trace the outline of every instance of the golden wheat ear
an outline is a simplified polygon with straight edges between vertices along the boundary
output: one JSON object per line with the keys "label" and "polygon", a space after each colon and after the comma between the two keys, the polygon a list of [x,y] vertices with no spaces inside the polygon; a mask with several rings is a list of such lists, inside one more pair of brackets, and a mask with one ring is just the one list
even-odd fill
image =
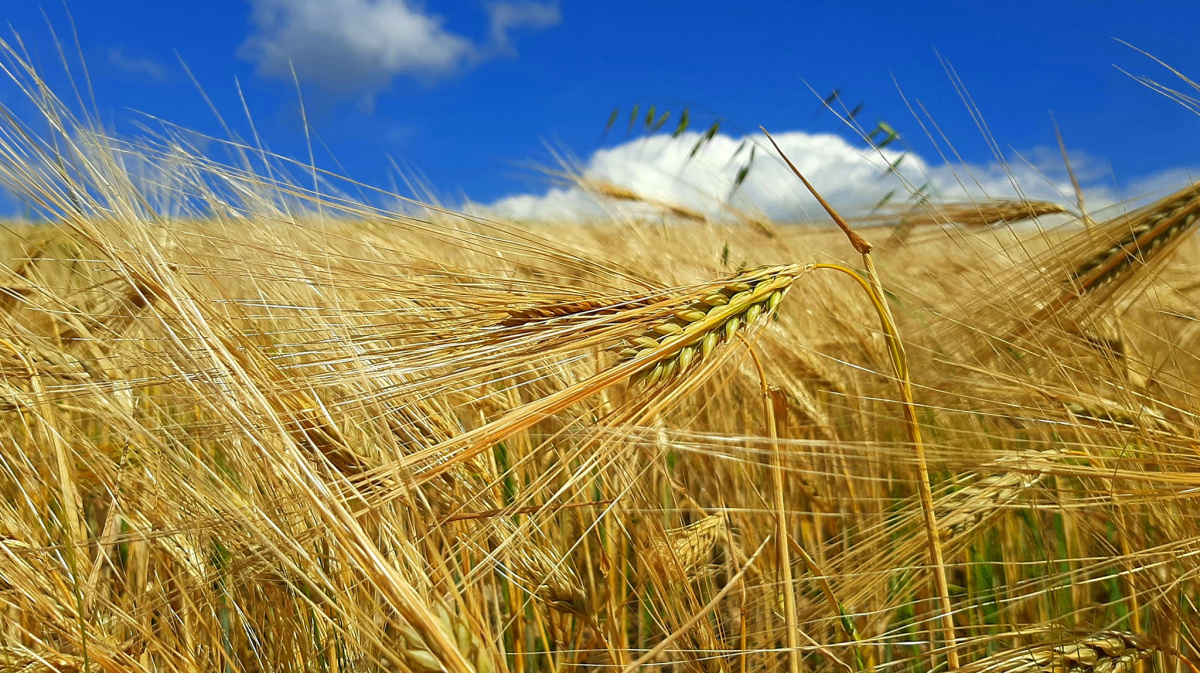
{"label": "golden wheat ear", "polygon": [[[621,312],[600,314],[593,317],[586,313],[575,316],[584,322],[578,331],[569,331],[558,340],[602,339],[604,334],[629,333],[634,326],[642,325],[643,332],[615,345],[618,361],[604,370],[570,386],[517,407],[497,419],[468,432],[407,456],[400,464],[382,467],[360,477],[366,483],[377,483],[397,478],[399,470],[415,474],[420,484],[490,449],[494,444],[623,381],[655,388],[656,393],[663,394],[694,367],[701,378],[712,374],[712,368],[695,366],[721,349],[728,348],[739,336],[761,325],[774,314],[795,279],[813,269],[811,265],[794,264],[749,270],[727,279],[666,293],[664,299],[649,307],[629,309],[628,316]],[[521,324],[510,329],[526,330],[529,325]],[[552,323],[563,316],[544,318]]]}
{"label": "golden wheat ear", "polygon": [[1151,639],[1129,632],[1110,630],[1064,637],[1060,643],[1019,647],[999,652],[971,663],[962,669],[965,673],[1130,673],[1140,661],[1146,660],[1161,650]]}
{"label": "golden wheat ear", "polygon": [[[1016,326],[1004,327],[984,324],[981,328],[991,341],[1010,343],[1042,330],[1042,326],[1052,321],[1060,322],[1068,330],[1086,319],[1100,307],[1120,296],[1132,283],[1163,263],[1195,227],[1200,215],[1200,182],[1128,214],[1116,217],[1078,233],[1065,242],[1033,260],[1035,283],[1017,281],[1011,290],[1002,289],[999,296],[993,296],[987,303],[991,305],[1006,305],[1005,314],[1018,320]],[[976,352],[978,358],[987,358],[987,347]],[[1048,285],[1038,285],[1037,278],[1049,281]],[[1054,277],[1054,269],[1062,269],[1061,276]]]}
{"label": "golden wheat ear", "polygon": [[[437,626],[444,632],[448,641],[453,642],[468,665],[470,673],[494,673],[496,669],[496,655],[472,628],[468,621],[456,612],[451,605],[443,601],[435,601],[430,609],[435,616]],[[447,673],[448,669],[441,659],[433,652],[422,634],[400,619],[390,626],[397,631],[395,651],[404,659],[404,664],[415,673]],[[391,667],[386,654],[381,657],[384,664]]]}
{"label": "golden wheat ear", "polygon": [[806,272],[808,267],[799,265],[760,268],[742,273],[674,311],[669,319],[653,323],[639,336],[632,337],[615,345],[622,363],[640,362],[645,364],[638,369],[632,381],[650,386],[687,372],[693,365],[707,359],[717,347],[730,343],[738,334],[752,329],[774,314],[796,277]]}
{"label": "golden wheat ear", "polygon": [[648,570],[674,581],[688,581],[696,576],[701,567],[707,562],[714,549],[726,533],[726,517],[722,514],[712,514],[686,526],[665,531],[665,539],[655,543],[648,553]]}
{"label": "golden wheat ear", "polygon": [[495,518],[490,534],[492,545],[502,549],[502,558],[510,574],[535,597],[554,610],[590,619],[589,601],[585,590],[567,555],[554,550],[554,546],[520,529],[504,518]]}
{"label": "golden wheat ear", "polygon": [[876,225],[899,221],[892,229],[891,234],[881,247],[885,249],[893,249],[903,246],[914,246],[932,239],[924,237],[910,240],[918,228],[937,227],[937,233],[946,225],[957,225],[968,228],[983,228],[1015,223],[1048,215],[1070,212],[1065,206],[1053,202],[1029,200],[994,199],[979,202],[924,204],[866,219],[863,224]]}

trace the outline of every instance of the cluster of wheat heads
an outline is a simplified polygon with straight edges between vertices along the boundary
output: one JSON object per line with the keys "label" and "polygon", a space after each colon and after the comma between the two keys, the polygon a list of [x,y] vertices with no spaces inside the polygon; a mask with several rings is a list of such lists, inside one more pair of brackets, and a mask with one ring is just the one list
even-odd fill
{"label": "cluster of wheat heads", "polygon": [[[25,126],[11,113],[0,130],[0,178],[55,222],[6,228],[0,302],[0,667],[14,670],[197,671],[363,670],[513,672],[651,667],[679,671],[753,671],[792,666],[825,671],[927,671],[952,661],[974,671],[1175,671],[1196,657],[1198,536],[1195,502],[1200,316],[1187,198],[1173,197],[1085,230],[1026,236],[974,231],[878,254],[893,330],[902,335],[928,465],[918,462],[896,379],[894,339],[852,277],[822,271],[863,265],[836,231],[704,224],[649,228],[622,224],[516,226],[428,208],[402,215],[345,195],[354,187],[235,141],[223,163],[194,151],[182,133],[122,142],[56,100],[18,59],[7,67],[44,117]],[[930,570],[927,517],[918,486],[926,469],[952,630]],[[1149,245],[1155,231],[1170,231],[1170,245]]]}

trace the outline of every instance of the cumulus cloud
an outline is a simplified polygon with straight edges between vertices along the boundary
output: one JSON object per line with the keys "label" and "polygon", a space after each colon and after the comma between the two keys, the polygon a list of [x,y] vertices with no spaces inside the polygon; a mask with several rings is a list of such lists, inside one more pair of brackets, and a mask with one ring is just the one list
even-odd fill
{"label": "cumulus cloud", "polygon": [[253,33],[242,46],[240,55],[257,63],[259,75],[291,79],[293,67],[298,77],[334,94],[372,94],[387,88],[395,77],[408,76],[432,82],[501,53],[514,54],[510,32],[519,28],[542,28],[556,25],[560,20],[557,4],[519,0],[515,2],[494,2],[486,6],[491,20],[488,41],[480,43],[446,29],[443,19],[412,0],[253,0]]}
{"label": "cumulus cloud", "polygon": [[[719,218],[727,203],[741,210],[756,210],[781,221],[822,218],[819,206],[790,172],[761,141],[761,136],[739,137],[717,134],[697,156],[689,155],[700,134],[689,132],[676,139],[658,135],[598,150],[578,168],[584,177],[625,187],[650,200],[678,205]],[[880,201],[890,190],[896,190],[895,202],[903,202],[910,190],[928,185],[927,192],[940,201],[1018,197],[1073,203],[1075,194],[1056,150],[1040,149],[1010,158],[1007,168],[998,162],[953,167],[930,163],[916,153],[908,152],[895,175],[886,175],[888,165],[901,155],[889,148],[880,153],[852,145],[840,136],[793,131],[775,135],[777,142],[815,187],[841,211],[865,211]],[[559,187],[540,194],[520,194],[504,198],[483,208],[513,219],[588,219],[605,214],[605,209],[637,207],[610,202],[604,203],[576,187]],[[1103,162],[1081,154],[1072,158],[1077,174],[1085,183],[1086,204],[1093,209],[1116,203],[1119,195],[1102,181],[1109,172]],[[1184,172],[1172,171],[1133,184],[1140,193],[1186,184]],[[732,202],[728,201],[739,168],[746,163],[750,146],[758,143],[754,165]]]}

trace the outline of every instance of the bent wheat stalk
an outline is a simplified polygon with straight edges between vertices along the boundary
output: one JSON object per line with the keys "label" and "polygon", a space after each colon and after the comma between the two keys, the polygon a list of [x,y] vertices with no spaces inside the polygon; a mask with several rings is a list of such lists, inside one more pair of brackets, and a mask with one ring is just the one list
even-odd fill
{"label": "bent wheat stalk", "polygon": [[941,626],[947,647],[947,667],[951,670],[957,669],[959,665],[949,588],[933,502],[928,466],[915,407],[905,352],[884,294],[871,253],[873,246],[854,231],[846,221],[815,189],[788,158],[765,129],[760,127],[788,166],[845,234],[856,251],[862,256],[867,272],[866,278],[851,270],[837,265],[814,265],[814,268],[826,268],[844,273],[855,279],[869,296],[878,314],[887,343],[900,395],[908,432],[917,462],[918,484],[928,545],[932,563],[935,587],[939,600]]}

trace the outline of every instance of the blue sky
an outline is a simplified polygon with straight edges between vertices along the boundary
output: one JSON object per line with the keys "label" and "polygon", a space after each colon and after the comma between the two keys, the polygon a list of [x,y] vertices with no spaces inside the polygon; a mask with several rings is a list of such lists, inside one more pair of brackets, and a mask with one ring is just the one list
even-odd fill
{"label": "blue sky", "polygon": [[[56,60],[50,28],[69,41],[71,13],[105,121],[122,133],[133,133],[141,112],[207,133],[224,134],[181,62],[239,134],[247,130],[234,81],[240,82],[258,129],[275,152],[300,158],[308,155],[288,62],[295,66],[313,130],[329,151],[318,148],[317,163],[373,185],[388,186],[397,179],[391,162],[421,173],[445,199],[491,203],[513,195],[545,193],[549,185],[529,164],[554,164],[548,143],[616,182],[643,169],[672,173],[672,163],[656,159],[669,143],[628,140],[623,120],[601,145],[600,139],[610,110],[655,104],[674,113],[689,105],[698,126],[722,117],[730,146],[761,124],[788,137],[788,151],[813,152],[810,168],[828,174],[825,188],[853,193],[856,183],[819,158],[861,147],[803,83],[824,94],[839,87],[847,104],[865,103],[860,119],[868,126],[884,119],[902,132],[893,149],[910,151],[930,169],[940,161],[895,88],[922,102],[967,163],[996,178],[993,156],[939,61],[939,54],[957,71],[1002,149],[1014,148],[1044,173],[1058,170],[1050,112],[1054,112],[1087,185],[1104,199],[1181,179],[1200,162],[1200,117],[1132,80],[1113,66],[1186,90],[1185,85],[1156,63],[1112,38],[1120,38],[1158,57],[1184,74],[1200,78],[1200,50],[1194,48],[1200,2],[757,2],[659,2],[330,0],[68,1],[66,5],[7,2],[3,16],[47,70]],[[663,198],[688,199],[663,181],[642,177]],[[842,135],[845,147],[820,134]]]}

